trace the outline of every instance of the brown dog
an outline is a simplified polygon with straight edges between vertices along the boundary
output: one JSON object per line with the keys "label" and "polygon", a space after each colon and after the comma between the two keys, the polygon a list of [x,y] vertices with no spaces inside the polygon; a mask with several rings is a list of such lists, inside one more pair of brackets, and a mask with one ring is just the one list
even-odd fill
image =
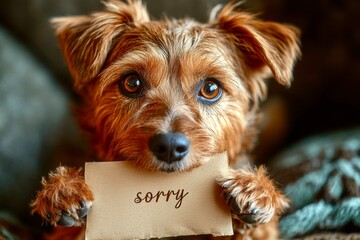
{"label": "brown dog", "polygon": [[[208,23],[203,24],[188,19],[151,21],[145,8],[139,0],[129,0],[127,4],[114,0],[108,0],[103,11],[86,16],[64,17],[53,20],[66,60],[75,81],[74,86],[84,103],[78,109],[80,124],[89,136],[98,158],[108,161],[131,160],[140,168],[170,172],[189,170],[203,164],[212,154],[227,151],[233,170],[218,180],[224,190],[225,199],[232,209],[237,239],[277,239],[277,217],[288,205],[288,201],[266,175],[264,168],[239,167],[239,162],[247,161],[247,155],[253,147],[257,129],[259,101],[266,97],[266,79],[272,77],[283,85],[290,85],[293,66],[299,55],[298,30],[292,26],[262,21],[247,13],[236,11],[236,5],[231,3],[222,8],[214,8]],[[43,187],[32,204],[33,210],[54,225],[77,226],[81,225],[92,204],[93,195],[85,183],[81,171],[65,167],[59,167],[43,182]]]}

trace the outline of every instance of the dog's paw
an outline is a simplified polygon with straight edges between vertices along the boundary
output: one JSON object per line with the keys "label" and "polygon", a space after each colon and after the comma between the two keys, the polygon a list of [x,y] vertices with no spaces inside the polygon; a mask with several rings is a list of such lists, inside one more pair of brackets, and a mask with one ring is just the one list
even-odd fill
{"label": "dog's paw", "polygon": [[283,210],[289,206],[287,198],[278,190],[277,190],[272,182],[266,175],[265,168],[261,167],[257,170],[250,167],[246,167],[238,170],[232,170],[225,176],[223,176],[218,179],[218,183],[222,186],[223,190],[224,198],[236,218],[247,224],[267,223],[273,218],[275,214],[280,214]]}
{"label": "dog's paw", "polygon": [[84,222],[84,218],[88,213],[92,205],[94,199],[92,193],[86,184],[80,170],[63,167],[58,167],[55,172],[50,173],[48,179],[42,179],[42,189],[37,194],[35,200],[31,203],[32,213],[38,213],[43,218],[55,226],[59,225],[62,226],[81,226]]}
{"label": "dog's paw", "polygon": [[76,204],[75,203],[71,204],[71,207],[66,210],[55,209],[51,211],[49,209],[46,217],[49,222],[54,225],[65,226],[69,227],[74,226],[79,226],[83,224],[84,222],[84,218],[88,213],[92,205],[92,202],[91,202],[83,200],[82,201]]}

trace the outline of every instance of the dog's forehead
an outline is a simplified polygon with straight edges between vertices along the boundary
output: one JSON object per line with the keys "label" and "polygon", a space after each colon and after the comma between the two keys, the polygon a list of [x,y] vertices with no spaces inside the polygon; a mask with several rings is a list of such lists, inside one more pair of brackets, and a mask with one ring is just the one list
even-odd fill
{"label": "dog's forehead", "polygon": [[204,40],[206,34],[209,34],[205,27],[201,24],[189,19],[181,20],[174,20],[155,21],[143,24],[141,28],[144,34],[142,37],[145,42],[151,43],[161,48],[169,54],[178,54],[182,52],[187,52],[193,50],[198,47],[200,42]]}
{"label": "dog's forehead", "polygon": [[203,78],[219,74],[218,70],[232,72],[230,68],[234,68],[230,55],[232,51],[227,48],[224,37],[215,30],[204,24],[199,23],[192,20],[166,20],[145,23],[124,33],[120,38],[120,48],[123,53],[117,56],[121,59],[122,64],[135,66],[142,71],[146,71],[149,74],[158,76],[149,78],[156,86],[164,80],[165,76],[169,79],[179,80],[190,88]]}

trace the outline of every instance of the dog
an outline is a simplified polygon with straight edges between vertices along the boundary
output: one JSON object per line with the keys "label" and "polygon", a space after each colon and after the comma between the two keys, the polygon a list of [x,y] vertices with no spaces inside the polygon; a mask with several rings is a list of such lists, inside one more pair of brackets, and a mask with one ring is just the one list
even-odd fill
{"label": "dog", "polygon": [[[200,23],[190,19],[177,19],[150,20],[146,8],[140,0],[129,0],[125,3],[117,0],[107,0],[104,10],[85,16],[60,17],[52,20],[66,61],[74,80],[74,90],[83,99],[77,110],[80,125],[84,130],[98,158],[107,161],[133,161],[137,167],[158,171],[170,172],[191,170],[205,163],[214,154],[227,151],[231,168],[228,173],[217,180],[223,189],[224,197],[232,212],[236,239],[274,239],[278,237],[277,223],[279,215],[290,205],[288,200],[267,175],[264,167],[251,167],[242,163],[250,161],[250,153],[255,144],[260,113],[260,104],[266,97],[267,91],[266,80],[272,77],[281,84],[287,86],[291,83],[294,64],[300,56],[299,30],[294,26],[259,20],[256,16],[239,10],[239,4],[231,2],[223,7],[214,8],[207,23]],[[31,204],[33,211],[55,226],[81,226],[94,201],[94,196],[84,181],[82,170],[61,166],[42,180],[42,187]]]}

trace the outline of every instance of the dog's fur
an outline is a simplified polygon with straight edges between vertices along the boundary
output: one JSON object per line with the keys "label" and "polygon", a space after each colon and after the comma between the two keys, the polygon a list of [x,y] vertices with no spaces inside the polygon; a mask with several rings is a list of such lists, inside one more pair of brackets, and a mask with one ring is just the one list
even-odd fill
{"label": "dog's fur", "polygon": [[[75,89],[83,100],[78,112],[80,124],[87,133],[99,159],[109,161],[131,160],[140,168],[165,171],[179,171],[190,170],[206,162],[212,154],[228,151],[229,162],[233,169],[217,180],[224,190],[225,199],[233,211],[236,239],[277,239],[277,216],[289,205],[287,200],[267,176],[264,168],[238,167],[237,162],[246,160],[254,145],[257,129],[259,102],[266,97],[266,79],[272,77],[283,85],[290,86],[294,63],[300,54],[298,41],[299,30],[289,25],[261,21],[251,14],[239,11],[236,4],[230,3],[221,9],[217,7],[213,10],[209,22],[204,24],[188,19],[151,21],[145,8],[139,0],[130,0],[126,3],[114,0],[108,0],[103,11],[86,16],[55,18],[53,23],[68,65],[73,76]],[[83,178],[80,170],[60,166],[47,180],[43,180],[43,187],[32,204],[33,210],[54,225],[81,225],[86,214],[94,199]],[[178,132],[187,137],[190,143],[189,153],[180,161],[166,163],[158,160],[149,149],[149,141],[156,133]],[[132,97],[120,89],[128,75],[136,75],[142,82],[141,94]],[[203,82],[211,79],[222,95],[215,101],[204,100],[201,90]]]}

